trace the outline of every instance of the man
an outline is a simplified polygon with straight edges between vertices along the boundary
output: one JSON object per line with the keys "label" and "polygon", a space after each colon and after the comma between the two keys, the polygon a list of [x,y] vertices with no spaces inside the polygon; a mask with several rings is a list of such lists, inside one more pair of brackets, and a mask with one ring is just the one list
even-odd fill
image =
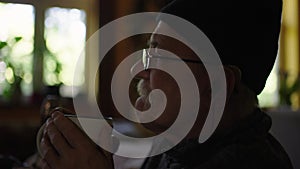
{"label": "man", "polygon": [[[163,29],[184,36],[186,32],[177,31],[170,22],[162,16],[150,40],[150,46],[143,57],[154,58],[158,53],[159,49],[167,50],[175,54],[185,61],[195,77],[197,82],[201,102],[197,119],[191,130],[179,144],[167,152],[147,159],[142,167],[146,169],[181,168],[209,168],[213,169],[226,168],[292,168],[289,158],[281,146],[269,133],[272,119],[258,108],[257,96],[262,90],[273,65],[277,54],[282,4],[280,0],[256,0],[247,2],[235,0],[227,1],[221,1],[213,0],[209,1],[175,0],[165,7],[162,12],[173,14],[189,21],[201,29],[210,40],[219,54],[226,78],[226,102],[223,116],[214,134],[205,142],[200,145],[198,138],[205,122],[210,105],[211,93],[211,85],[205,67],[196,54],[185,44],[173,38],[159,34]],[[99,150],[60,113],[54,113],[52,119],[48,120],[41,145],[43,150],[43,168],[65,169],[70,168],[113,168],[110,155],[103,150]],[[142,80],[139,84],[139,91],[141,96],[135,104],[138,110],[144,111],[150,108],[149,93],[155,89],[161,89],[165,93],[167,104],[163,114],[152,122],[143,125],[156,134],[162,133],[168,129],[176,119],[181,100],[179,88],[172,77],[166,72],[149,67],[148,62],[139,62],[132,67],[133,72],[139,66],[146,68],[136,76]],[[162,56],[153,64],[164,64],[164,62],[177,62]]]}

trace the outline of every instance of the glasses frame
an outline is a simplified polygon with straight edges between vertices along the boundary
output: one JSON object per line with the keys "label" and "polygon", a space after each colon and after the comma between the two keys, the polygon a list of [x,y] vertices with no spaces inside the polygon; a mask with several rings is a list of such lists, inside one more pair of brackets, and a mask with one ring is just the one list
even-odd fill
{"label": "glasses frame", "polygon": [[176,58],[166,57],[158,54],[154,55],[149,53],[149,49],[143,49],[142,52],[141,60],[143,65],[144,70],[148,70],[150,65],[151,59],[164,59],[176,61],[180,61],[181,60],[188,63],[192,63],[203,64],[203,62],[199,60],[200,61],[190,59],[182,58],[178,59]]}

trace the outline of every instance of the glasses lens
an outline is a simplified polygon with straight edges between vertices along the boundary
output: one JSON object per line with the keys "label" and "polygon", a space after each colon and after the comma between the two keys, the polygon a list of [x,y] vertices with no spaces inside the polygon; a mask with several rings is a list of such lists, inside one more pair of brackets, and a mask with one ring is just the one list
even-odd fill
{"label": "glasses lens", "polygon": [[145,49],[143,49],[142,57],[142,61],[144,69],[146,70],[148,67],[148,59],[147,50]]}

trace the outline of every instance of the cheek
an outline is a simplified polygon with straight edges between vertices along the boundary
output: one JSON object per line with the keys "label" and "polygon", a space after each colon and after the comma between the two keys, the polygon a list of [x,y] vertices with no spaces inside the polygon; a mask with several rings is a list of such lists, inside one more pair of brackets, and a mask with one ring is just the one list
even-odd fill
{"label": "cheek", "polygon": [[167,105],[164,112],[155,122],[167,128],[171,125],[177,117],[180,107],[181,102],[180,97],[180,93],[179,88],[175,80],[168,74],[162,71],[157,70],[153,70],[153,72],[151,72],[150,79],[150,83],[151,89],[160,89],[163,91],[167,98]]}
{"label": "cheek", "polygon": [[153,70],[153,72],[151,72],[150,79],[150,88],[153,89],[159,89],[163,91],[167,98],[167,107],[171,106],[175,104],[180,104],[180,91],[178,86],[176,82],[168,73],[158,70]]}
{"label": "cheek", "polygon": [[169,93],[178,87],[175,80],[167,73],[163,71],[157,70],[152,70],[150,76],[150,85],[151,89],[160,89],[164,91],[165,93]]}
{"label": "cheek", "polygon": [[150,80],[149,78],[150,84],[150,88],[153,89],[161,88],[162,85],[163,87],[164,83],[164,79],[165,77],[163,75],[164,72],[159,70],[153,70],[155,69],[151,70],[150,75]]}

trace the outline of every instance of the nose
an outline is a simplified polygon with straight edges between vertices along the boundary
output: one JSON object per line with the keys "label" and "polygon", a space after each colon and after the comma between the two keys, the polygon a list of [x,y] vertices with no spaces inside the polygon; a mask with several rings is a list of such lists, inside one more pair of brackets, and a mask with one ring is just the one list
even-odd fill
{"label": "nose", "polygon": [[144,70],[144,67],[141,60],[140,60],[134,64],[131,68],[130,71],[132,76],[139,79],[149,79],[150,74],[150,70]]}

